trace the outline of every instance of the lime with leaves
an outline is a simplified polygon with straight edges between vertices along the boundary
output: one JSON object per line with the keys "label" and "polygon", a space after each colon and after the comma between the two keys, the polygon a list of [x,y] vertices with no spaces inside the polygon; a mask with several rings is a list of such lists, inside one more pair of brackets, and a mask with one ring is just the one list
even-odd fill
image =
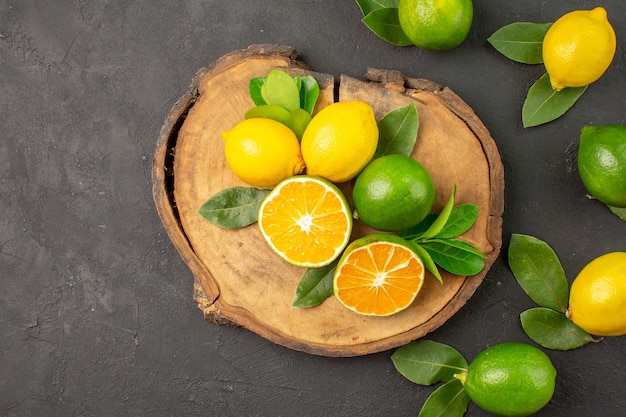
{"label": "lime with leaves", "polygon": [[492,346],[479,353],[469,365],[464,383],[465,390],[471,399],[481,408],[491,413],[501,416],[521,417],[533,414],[543,408],[551,400],[555,388],[556,370],[548,356],[542,351],[535,347],[524,343],[508,342]]}

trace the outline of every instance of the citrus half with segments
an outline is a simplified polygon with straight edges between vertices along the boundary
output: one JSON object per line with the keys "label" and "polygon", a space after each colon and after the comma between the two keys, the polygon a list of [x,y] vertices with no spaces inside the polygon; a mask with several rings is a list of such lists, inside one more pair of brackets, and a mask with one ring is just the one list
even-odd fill
{"label": "citrus half with segments", "polygon": [[261,233],[271,248],[286,261],[297,266],[310,267],[319,267],[329,264],[339,256],[348,243],[352,228],[352,219],[349,206],[343,193],[333,184],[321,178],[301,175],[288,178],[277,185],[262,202],[259,209],[258,223]]}
{"label": "citrus half with segments", "polygon": [[350,310],[360,314],[374,316],[388,316],[399,312],[407,308],[415,299],[423,285],[425,272],[423,262],[411,248],[409,243],[402,238],[395,235],[381,234],[372,234],[355,240],[347,247],[336,268],[333,281],[334,293],[339,302]]}
{"label": "citrus half with segments", "polygon": [[573,322],[586,331],[596,336],[620,336],[626,334],[626,252],[613,252],[598,257],[585,266],[574,280],[570,289],[569,307],[567,315]]}

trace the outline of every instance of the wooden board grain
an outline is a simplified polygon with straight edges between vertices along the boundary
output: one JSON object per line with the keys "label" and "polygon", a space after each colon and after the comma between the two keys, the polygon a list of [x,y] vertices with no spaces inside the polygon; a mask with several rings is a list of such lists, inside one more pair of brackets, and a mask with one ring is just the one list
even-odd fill
{"label": "wooden board grain", "polygon": [[[335,79],[332,75],[316,73],[297,59],[298,53],[293,48],[273,45],[254,45],[246,49],[233,52],[198,72],[188,92],[173,107],[162,128],[153,165],[153,194],[161,218],[173,242],[195,277],[195,297],[208,320],[220,324],[242,326],[276,343],[309,353],[328,356],[355,356],[391,349],[420,337],[440,326],[461,308],[479,285],[500,251],[501,245],[504,179],[502,166],[496,145],[486,129],[467,104],[451,91],[427,80],[406,77],[397,71],[370,69],[362,80],[340,75],[337,92]],[[475,226],[462,237],[487,253],[486,268],[473,277],[460,277],[445,273],[443,286],[429,275],[417,299],[407,310],[389,317],[368,317],[358,315],[344,308],[332,297],[319,306],[306,309],[291,308],[293,294],[304,269],[287,264],[270,250],[255,224],[238,230],[225,230],[207,222],[196,212],[201,204],[218,191],[237,185],[247,186],[232,174],[224,160],[221,133],[241,121],[246,110],[253,105],[248,92],[249,79],[264,75],[277,66],[295,74],[311,74],[320,82],[321,92],[316,111],[333,102],[337,95],[340,101],[361,100],[370,103],[379,119],[390,110],[411,103],[415,103],[420,119],[420,130],[412,156],[423,164],[432,175],[436,189],[435,211],[439,211],[457,185],[457,203],[473,203],[479,206],[480,214]],[[356,221],[352,239],[372,231]],[[350,196],[351,183],[339,185]]]}

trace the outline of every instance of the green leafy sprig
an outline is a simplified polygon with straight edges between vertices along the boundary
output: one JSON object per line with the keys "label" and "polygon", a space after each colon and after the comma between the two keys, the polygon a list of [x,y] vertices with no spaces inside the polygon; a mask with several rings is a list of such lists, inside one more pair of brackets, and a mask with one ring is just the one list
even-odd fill
{"label": "green leafy sprig", "polygon": [[521,313],[520,318],[523,329],[530,339],[545,348],[557,350],[570,350],[598,340],[582,329],[569,319],[566,314],[569,300],[569,285],[561,263],[553,250],[547,243],[531,236],[520,234],[512,234],[508,254],[509,265],[516,279],[523,290],[539,307],[529,309]]}
{"label": "green leafy sprig", "polygon": [[[560,117],[568,111],[586,90],[588,86],[580,87],[570,87],[557,91],[553,89],[550,83],[548,74],[546,73],[533,84],[529,90],[522,109],[522,121],[524,127],[532,127],[547,123]],[[511,60],[526,64],[543,64],[542,46],[544,37],[553,23],[516,22],[505,26],[497,30],[493,35],[488,38],[488,42],[499,52]]]}
{"label": "green leafy sprig", "polygon": [[394,352],[391,358],[396,370],[409,380],[417,384],[430,386],[439,383],[444,383],[428,397],[417,417],[460,417],[464,415],[471,401],[464,387],[463,382],[466,377],[469,364],[460,352],[448,345],[442,343],[426,340],[418,340],[401,347]]}
{"label": "green leafy sprig", "polygon": [[249,87],[249,93],[255,105],[245,113],[245,119],[254,118],[268,118],[281,122],[291,129],[300,140],[306,128],[311,120],[315,105],[319,96],[320,89],[317,80],[312,76],[291,76],[281,69],[272,69],[266,77],[257,77],[250,80]]}

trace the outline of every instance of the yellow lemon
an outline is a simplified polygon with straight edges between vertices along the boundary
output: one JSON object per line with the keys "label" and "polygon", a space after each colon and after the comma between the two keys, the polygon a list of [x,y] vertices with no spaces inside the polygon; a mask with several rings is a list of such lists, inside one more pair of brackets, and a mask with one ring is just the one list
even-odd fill
{"label": "yellow lemon", "polygon": [[361,101],[347,101],[334,103],[324,108],[314,116],[304,132],[301,143],[302,154],[308,175],[319,176],[335,183],[345,182],[355,177],[367,164],[372,158],[377,148],[379,132],[373,109],[369,104]]}
{"label": "yellow lemon", "polygon": [[626,334],[626,252],[613,252],[598,257],[583,268],[572,284],[570,291],[569,308],[566,314],[574,323],[589,333],[600,336],[618,336]]}
{"label": "yellow lemon", "polygon": [[302,172],[304,166],[297,137],[290,129],[281,123],[270,119],[262,118],[251,118],[238,123],[232,130],[221,133],[225,143],[224,151],[227,163],[235,175],[243,181],[256,187],[271,188],[286,178]]}
{"label": "yellow lemon", "polygon": [[562,16],[550,27],[544,39],[542,48],[544,64],[549,75],[552,87],[557,91],[567,87],[580,87],[588,85],[600,78],[612,62],[616,48],[616,36],[613,28],[607,18],[606,10],[601,7],[597,7],[592,10],[576,10]]}

